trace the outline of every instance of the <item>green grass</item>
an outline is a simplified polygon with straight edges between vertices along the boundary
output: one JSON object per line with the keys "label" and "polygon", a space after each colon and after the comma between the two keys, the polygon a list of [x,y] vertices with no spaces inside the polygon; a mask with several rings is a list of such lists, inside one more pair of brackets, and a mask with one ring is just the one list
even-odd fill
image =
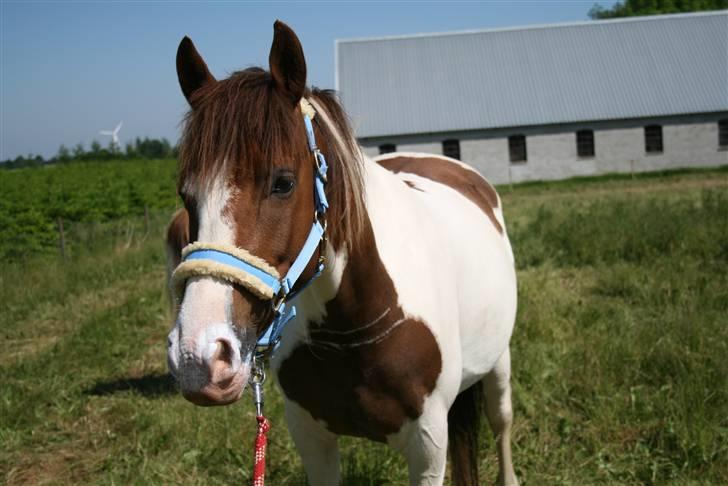
{"label": "green grass", "polygon": [[[726,484],[728,475],[728,174],[724,169],[632,178],[614,177],[500,188],[518,264],[520,301],[518,319],[512,345],[515,417],[513,458],[522,484]],[[142,231],[137,220],[99,229],[105,237],[87,236],[88,245],[72,251],[67,262],[46,254],[6,266],[0,277],[0,334],[4,343],[0,363],[0,470],[5,483],[164,483],[215,484],[244,483],[249,479],[255,423],[249,397],[231,407],[202,409],[183,401],[166,375],[165,339],[169,319],[164,292],[163,214],[154,212],[151,232]],[[342,450],[345,485],[406,484],[406,464],[385,446],[344,438]],[[273,383],[266,384],[267,410],[273,422],[268,457],[269,484],[305,484],[302,467],[285,427],[280,396]],[[482,484],[492,484],[498,472],[493,442],[485,432],[480,449]]]}

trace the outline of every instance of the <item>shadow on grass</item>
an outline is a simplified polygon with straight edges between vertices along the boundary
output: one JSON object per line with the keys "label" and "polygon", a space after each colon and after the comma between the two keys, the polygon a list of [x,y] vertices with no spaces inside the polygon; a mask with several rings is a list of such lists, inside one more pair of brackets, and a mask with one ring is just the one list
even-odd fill
{"label": "shadow on grass", "polygon": [[173,378],[168,374],[155,373],[157,374],[150,374],[140,377],[121,378],[110,381],[102,381],[98,382],[91,388],[84,392],[88,395],[104,396],[122,392],[132,391],[146,397],[156,397],[174,394],[178,392]]}

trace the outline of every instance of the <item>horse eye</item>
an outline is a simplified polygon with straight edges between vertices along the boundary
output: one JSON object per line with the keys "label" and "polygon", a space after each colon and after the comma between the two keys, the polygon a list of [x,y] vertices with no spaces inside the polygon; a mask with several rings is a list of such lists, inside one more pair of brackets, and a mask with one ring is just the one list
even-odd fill
{"label": "horse eye", "polygon": [[291,193],[295,185],[295,179],[290,175],[285,175],[283,176],[278,176],[275,180],[272,187],[271,192],[272,194],[276,194],[280,196],[285,196]]}

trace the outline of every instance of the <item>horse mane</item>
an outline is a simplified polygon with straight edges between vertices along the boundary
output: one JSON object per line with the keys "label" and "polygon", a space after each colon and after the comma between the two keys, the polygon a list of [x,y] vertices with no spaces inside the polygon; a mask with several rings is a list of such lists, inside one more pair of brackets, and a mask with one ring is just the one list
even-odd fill
{"label": "horse mane", "polygon": [[[178,190],[182,195],[185,181],[192,181],[196,184],[208,184],[222,171],[231,171],[238,177],[268,178],[276,163],[293,147],[306,147],[306,154],[293,154],[311,160],[305,141],[305,129],[300,108],[291,109],[290,100],[276,92],[274,81],[270,73],[260,68],[255,67],[234,73],[228,78],[195,91],[190,101],[194,107],[186,114],[180,148]],[[326,187],[330,208],[327,214],[329,238],[336,249],[345,244],[350,248],[355,245],[365,220],[365,211],[362,176],[363,158],[347,117],[333,90],[306,89],[305,96],[318,112],[313,122],[329,165],[328,183]]]}

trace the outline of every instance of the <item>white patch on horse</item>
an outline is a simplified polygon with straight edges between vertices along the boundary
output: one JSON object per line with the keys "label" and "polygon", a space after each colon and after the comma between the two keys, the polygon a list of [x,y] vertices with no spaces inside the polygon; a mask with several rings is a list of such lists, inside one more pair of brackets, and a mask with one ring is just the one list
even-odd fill
{"label": "white patch on horse", "polygon": [[[233,289],[231,284],[212,277],[193,277],[187,282],[177,321],[180,351],[183,355],[192,356],[203,363],[217,351],[217,338],[223,338],[229,341],[236,336],[231,332],[222,332],[223,327],[232,325],[232,293]],[[221,171],[220,175],[208,185],[199,185],[195,198],[198,202],[198,240],[213,243],[234,246],[234,224],[225,213],[225,209],[233,195]],[[208,327],[212,325],[216,325],[212,329],[221,332],[209,334]],[[240,365],[240,360],[234,360],[234,372]],[[231,344],[239,346],[236,338]]]}
{"label": "white patch on horse", "polygon": [[299,453],[306,471],[309,484],[327,486],[336,486],[340,484],[340,457],[336,435],[328,431],[326,423],[321,420],[315,420],[309,412],[293,401],[285,400],[285,415],[289,431]]}

